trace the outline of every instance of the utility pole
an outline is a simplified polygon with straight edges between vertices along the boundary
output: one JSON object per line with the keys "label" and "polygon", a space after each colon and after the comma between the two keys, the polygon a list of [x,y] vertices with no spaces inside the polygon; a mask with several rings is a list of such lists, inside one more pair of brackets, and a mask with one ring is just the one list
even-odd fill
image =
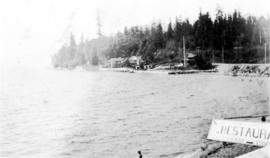
{"label": "utility pole", "polygon": [[185,45],[185,37],[183,35],[183,51],[184,65],[182,66],[186,67],[186,58]]}
{"label": "utility pole", "polygon": [[99,10],[97,10],[97,20],[96,18],[97,22],[97,26],[98,28],[97,32],[99,39],[102,35],[102,30],[101,32],[102,23],[99,12]]}

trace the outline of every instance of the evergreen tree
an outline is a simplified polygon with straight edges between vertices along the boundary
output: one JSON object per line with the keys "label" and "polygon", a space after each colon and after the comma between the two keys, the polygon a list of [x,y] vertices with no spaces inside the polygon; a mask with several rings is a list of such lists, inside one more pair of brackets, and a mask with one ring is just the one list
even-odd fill
{"label": "evergreen tree", "polygon": [[195,22],[194,26],[194,30],[195,36],[194,34],[195,40],[195,44],[203,49],[208,49],[212,47],[213,37],[213,24],[208,12],[205,14],[200,13],[199,15],[199,19]]}
{"label": "evergreen tree", "polygon": [[174,39],[177,40],[175,41],[179,43],[182,39],[183,33],[182,35],[182,31],[181,22],[177,19],[176,19],[174,31]]}
{"label": "evergreen tree", "polygon": [[174,32],[173,31],[171,21],[168,25],[166,36],[167,41],[168,40],[171,40],[173,37]]}
{"label": "evergreen tree", "polygon": [[154,44],[155,48],[160,49],[164,47],[165,45],[165,40],[163,34],[163,29],[160,23],[155,27],[157,28],[153,28],[152,26],[152,40]]}

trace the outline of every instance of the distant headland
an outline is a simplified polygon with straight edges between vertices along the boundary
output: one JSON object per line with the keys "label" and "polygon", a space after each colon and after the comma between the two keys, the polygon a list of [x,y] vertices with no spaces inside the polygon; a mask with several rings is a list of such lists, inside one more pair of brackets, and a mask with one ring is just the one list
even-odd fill
{"label": "distant headland", "polygon": [[249,16],[243,17],[239,11],[235,11],[231,14],[226,14],[221,10],[217,10],[215,18],[212,20],[208,12],[204,13],[200,12],[197,19],[194,23],[190,23],[188,19],[183,20],[176,18],[174,22],[171,22],[166,26],[160,23],[155,23],[147,27],[136,26],[127,28],[113,36],[104,36],[99,33],[99,38],[90,40],[81,39],[81,42],[76,42],[73,34],[70,35],[69,43],[64,44],[57,53],[52,56],[52,63],[54,67],[72,69],[78,66],[93,65],[101,65],[104,67],[130,67],[136,69],[147,69],[156,67],[160,65],[169,65],[173,67],[185,66],[197,69],[207,69],[212,68],[212,63],[269,63],[270,59],[270,50],[269,46],[270,42],[270,18]]}

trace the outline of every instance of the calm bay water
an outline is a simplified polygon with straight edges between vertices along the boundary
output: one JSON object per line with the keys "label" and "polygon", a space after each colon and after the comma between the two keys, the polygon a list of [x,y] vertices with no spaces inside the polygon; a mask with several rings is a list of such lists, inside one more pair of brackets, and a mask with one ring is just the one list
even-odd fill
{"label": "calm bay water", "polygon": [[143,155],[148,158],[157,157],[171,157],[175,154],[195,149],[201,146],[208,130],[211,119],[242,115],[268,113],[268,94],[267,90],[269,79],[262,79],[238,78],[219,75],[181,75],[171,76],[159,73],[125,73],[102,71],[90,71],[86,72],[46,69],[20,68],[1,72],[0,111],[0,157],[7,158],[33,157],[46,158],[102,158],[106,157],[117,158],[138,157],[137,151],[142,150]]}

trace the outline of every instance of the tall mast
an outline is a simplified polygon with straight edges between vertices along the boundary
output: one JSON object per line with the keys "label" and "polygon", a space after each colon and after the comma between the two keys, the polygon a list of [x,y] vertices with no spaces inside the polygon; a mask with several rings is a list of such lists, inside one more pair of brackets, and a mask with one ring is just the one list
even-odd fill
{"label": "tall mast", "polygon": [[183,51],[184,65],[182,66],[186,67],[186,58],[185,45],[185,37],[183,35]]}

